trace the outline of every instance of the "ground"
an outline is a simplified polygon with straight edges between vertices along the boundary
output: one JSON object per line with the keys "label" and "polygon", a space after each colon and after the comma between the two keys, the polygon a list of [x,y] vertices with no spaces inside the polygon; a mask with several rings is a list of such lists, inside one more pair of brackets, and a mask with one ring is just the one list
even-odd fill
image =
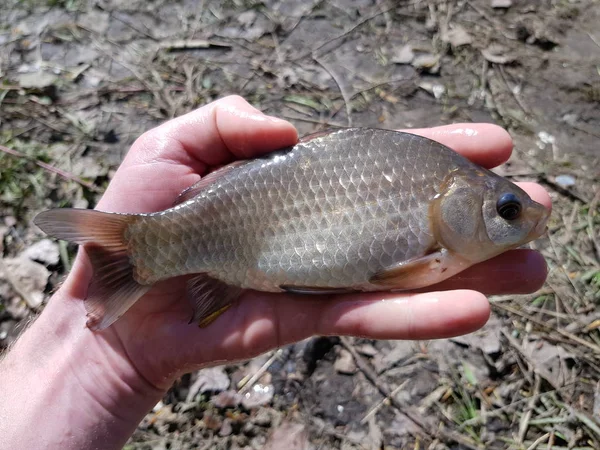
{"label": "ground", "polygon": [[52,206],[93,207],[134,138],[155,125],[227,94],[240,94],[265,112],[291,120],[303,134],[333,126],[420,127],[462,121],[494,122],[507,128],[516,142],[513,158],[498,170],[510,179],[540,181],[550,192],[555,206],[547,236],[532,245],[543,253],[550,267],[547,284],[533,295],[492,297],[493,317],[480,332],[460,338],[425,342],[371,341],[360,339],[319,338],[281,349],[249,362],[197,372],[182,378],[145,419],[127,445],[128,449],[240,448],[341,449],[450,448],[600,448],[600,316],[596,308],[600,298],[600,107],[600,3],[593,0],[561,0],[373,1],[156,1],[4,0],[0,20],[0,253],[0,348],[10,345],[29,318],[35,315],[68,268],[75,249],[49,241],[30,222],[35,213]]}

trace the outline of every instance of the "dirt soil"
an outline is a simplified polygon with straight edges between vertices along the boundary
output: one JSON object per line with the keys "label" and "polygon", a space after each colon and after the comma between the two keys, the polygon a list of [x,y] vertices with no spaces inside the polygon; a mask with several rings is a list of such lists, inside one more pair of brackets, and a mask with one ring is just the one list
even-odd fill
{"label": "dirt soil", "polygon": [[303,134],[334,126],[419,127],[463,121],[496,123],[508,128],[516,144],[514,155],[499,171],[515,180],[540,181],[551,193],[555,206],[547,237],[532,244],[545,255],[550,270],[547,284],[534,295],[491,297],[494,314],[482,331],[460,338],[423,342],[383,341],[343,338],[314,338],[245,363],[204,370],[183,377],[143,421],[127,445],[128,449],[248,448],[291,449],[394,449],[398,448],[585,449],[600,448],[600,315],[597,308],[600,297],[600,2],[592,0],[343,1],[245,0],[216,1],[4,0],[0,20],[0,153],[0,348],[9,346],[29,319],[35,316],[69,267],[75,248],[46,240],[30,219],[38,212],[52,206],[93,207],[133,140],[150,127],[228,94],[239,94],[267,113],[291,120]]}

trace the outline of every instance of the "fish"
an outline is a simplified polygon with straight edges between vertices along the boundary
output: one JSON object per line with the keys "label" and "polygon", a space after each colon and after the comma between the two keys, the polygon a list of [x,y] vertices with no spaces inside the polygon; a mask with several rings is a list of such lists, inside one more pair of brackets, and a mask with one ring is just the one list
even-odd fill
{"label": "fish", "polygon": [[347,128],[324,131],[301,139],[295,145],[252,159],[237,161],[211,172],[181,194],[172,207],[162,211],[139,214],[112,213],[86,209],[50,209],[35,216],[34,223],[48,235],[84,246],[94,271],[86,299],[87,327],[99,331],[111,325],[157,282],[178,276],[191,275],[185,289],[194,312],[192,320],[205,327],[248,290],[302,294],[330,294],[366,291],[404,291],[431,286],[481,262],[540,237],[545,232],[549,211],[512,182],[478,165],[436,141],[410,133],[374,128]]}

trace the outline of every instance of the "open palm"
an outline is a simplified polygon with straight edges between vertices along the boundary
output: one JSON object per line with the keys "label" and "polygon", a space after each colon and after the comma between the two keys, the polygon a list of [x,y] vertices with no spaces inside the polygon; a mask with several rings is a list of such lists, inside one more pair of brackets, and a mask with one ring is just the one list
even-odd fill
{"label": "open palm", "polygon": [[[426,339],[468,333],[482,326],[489,316],[489,305],[484,294],[527,292],[535,291],[545,279],[547,267],[539,253],[527,250],[515,250],[474,267],[423,293],[379,293],[300,297],[285,294],[245,293],[239,301],[208,327],[202,328],[188,324],[192,310],[185,297],[184,279],[173,279],[160,283],[144,296],[118,321],[106,330],[97,333],[97,344],[109,358],[124,358],[151,384],[161,389],[167,388],[175,376],[199,367],[252,357],[269,349],[314,335],[356,335],[374,338],[401,339]],[[102,211],[135,213],[159,211],[170,207],[179,194],[216,166],[295,144],[297,140],[296,130],[288,122],[263,115],[238,96],[225,98],[162,125],[146,133],[135,142],[97,207]],[[493,167],[507,160],[513,147],[510,138],[502,128],[487,124],[458,124],[449,126],[410,131],[439,141],[485,167]],[[82,254],[61,290],[81,315],[82,326],[86,320],[82,302],[92,273],[86,257]],[[535,200],[550,207],[549,197],[540,186],[524,182],[521,186]]]}

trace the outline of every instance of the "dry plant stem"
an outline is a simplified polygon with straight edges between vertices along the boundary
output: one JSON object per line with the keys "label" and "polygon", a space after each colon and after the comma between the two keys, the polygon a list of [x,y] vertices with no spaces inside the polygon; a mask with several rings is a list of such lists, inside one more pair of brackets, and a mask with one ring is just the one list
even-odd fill
{"label": "dry plant stem", "polygon": [[264,364],[258,369],[256,373],[249,377],[244,377],[238,384],[238,393],[242,394],[249,390],[256,382],[268,369],[277,358],[281,355],[283,351],[282,349],[278,349],[278,350],[274,352]]}
{"label": "dry plant stem", "polygon": [[520,98],[510,86],[507,79],[504,69],[501,65],[497,65],[499,73],[507,89],[511,94],[522,111],[526,117],[531,117],[531,114],[529,110],[525,105]]}
{"label": "dry plant stem", "polygon": [[600,355],[600,347],[563,329],[550,326],[548,324],[518,310],[510,306],[496,303],[493,303],[493,306],[497,307],[511,313],[519,316],[543,328],[555,331],[559,334],[576,343],[584,346],[588,348],[593,351],[595,355]]}
{"label": "dry plant stem", "polygon": [[534,373],[535,381],[533,389],[533,393],[530,398],[527,405],[527,409],[525,413],[522,417],[519,428],[518,442],[522,445],[529,427],[529,422],[539,393],[541,382],[541,378],[538,373]]}
{"label": "dry plant stem", "polygon": [[[310,52],[300,56],[296,60],[302,59],[312,54],[314,58],[318,53],[318,52],[331,43],[342,39],[346,37],[363,25],[367,23],[377,17],[388,12],[397,7],[394,3],[392,6],[379,11],[359,21],[352,26],[347,30],[343,32],[337,36],[326,41],[314,48]],[[332,48],[327,51],[331,51],[334,49]]]}
{"label": "dry plant stem", "polygon": [[467,448],[474,450],[479,450],[478,445],[467,438],[455,432],[442,430],[429,425],[417,414],[410,407],[399,402],[393,395],[389,387],[382,382],[366,360],[357,352],[347,337],[341,337],[341,344],[352,354],[357,366],[365,376],[379,391],[384,397],[389,398],[392,405],[396,408],[399,413],[404,415],[412,422],[423,432],[446,443],[451,442],[458,443]]}
{"label": "dry plant stem", "polygon": [[98,193],[103,192],[99,188],[90,183],[85,181],[78,177],[70,173],[55,167],[49,164],[45,163],[16,150],[0,145],[0,151],[13,156],[29,160],[33,162],[40,167],[50,172],[54,173],[67,180],[75,182],[83,186],[89,190]]}
{"label": "dry plant stem", "polygon": [[595,234],[593,220],[594,222],[594,214],[597,208],[600,201],[600,188],[598,188],[596,193],[592,201],[589,205],[589,208],[587,216],[588,226],[588,233],[592,242],[593,242],[595,248],[597,261],[600,263],[600,242],[597,235]]}
{"label": "dry plant stem", "polygon": [[381,408],[384,404],[389,403],[391,398],[396,396],[398,392],[404,388],[409,381],[409,378],[403,382],[391,392],[389,396],[387,396],[373,406],[361,420],[360,423],[363,424],[367,423]]}
{"label": "dry plant stem", "polygon": [[528,450],[535,450],[540,444],[549,439],[550,435],[550,433],[547,433],[541,436],[532,443],[527,449]]}
{"label": "dry plant stem", "polygon": [[577,203],[573,203],[571,213],[568,218],[568,220],[565,220],[565,216],[561,216],[566,230],[567,231],[561,241],[566,243],[571,241],[573,237],[574,229],[573,231],[573,226],[579,210],[579,206]]}
{"label": "dry plant stem", "polygon": [[[562,272],[571,286],[573,290],[579,297],[575,299],[582,303],[586,303],[584,302],[585,296],[579,290],[565,268],[564,264],[558,264]],[[556,255],[557,261],[560,261],[561,259],[555,245],[554,239],[549,232],[545,234],[547,234],[550,244],[555,255]],[[560,297],[557,287],[552,285],[552,282],[548,280],[547,283],[553,291],[555,296],[558,298]],[[563,300],[563,304],[565,303]]]}
{"label": "dry plant stem", "polygon": [[471,1],[467,1],[466,4],[467,4],[482,17],[485,19],[493,26],[494,30],[498,31],[506,38],[512,40],[517,39],[513,36],[508,35],[503,24],[498,20],[488,14],[482,9],[476,5]]}
{"label": "dry plant stem", "polygon": [[346,111],[347,119],[347,126],[352,128],[352,114],[350,98],[347,91],[333,71],[329,69],[325,63],[316,55],[313,55],[313,59],[330,75],[338,87],[342,96],[344,103]]}

